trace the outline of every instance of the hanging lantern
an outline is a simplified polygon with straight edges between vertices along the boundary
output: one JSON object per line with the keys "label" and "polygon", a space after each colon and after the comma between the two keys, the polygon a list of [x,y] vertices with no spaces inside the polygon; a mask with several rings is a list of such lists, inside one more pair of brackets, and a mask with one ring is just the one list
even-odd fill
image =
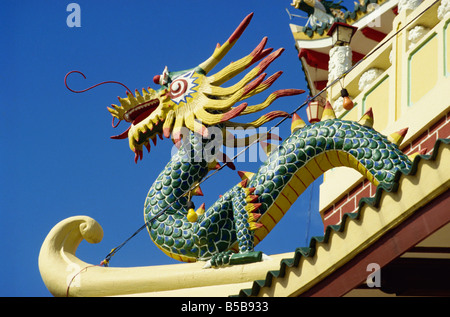
{"label": "hanging lantern", "polygon": [[329,36],[331,36],[332,40],[332,46],[344,46],[349,45],[353,36],[357,30],[357,27],[340,22],[335,22],[330,28],[327,34]]}
{"label": "hanging lantern", "polygon": [[343,108],[348,111],[352,109],[354,105],[352,100],[350,98],[347,90],[346,89],[342,89],[341,91],[341,95],[343,98]]}
{"label": "hanging lantern", "polygon": [[320,121],[321,119],[324,107],[323,103],[320,102],[315,100],[315,101],[310,101],[306,110],[308,118],[308,121],[312,124]]}

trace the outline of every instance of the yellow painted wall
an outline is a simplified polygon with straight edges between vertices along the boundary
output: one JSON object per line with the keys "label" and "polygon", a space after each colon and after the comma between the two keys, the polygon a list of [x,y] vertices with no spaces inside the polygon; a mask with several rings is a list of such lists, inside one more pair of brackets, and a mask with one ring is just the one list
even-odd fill
{"label": "yellow painted wall", "polygon": [[410,54],[408,66],[408,78],[409,82],[408,93],[408,105],[411,106],[418,101],[435,86],[438,78],[438,37],[434,33],[423,44],[418,47]]}
{"label": "yellow painted wall", "polygon": [[346,120],[353,121],[357,121],[359,120],[361,116],[361,112],[360,108],[362,108],[357,104],[355,104],[353,108],[349,111],[348,111],[342,115],[341,119]]}
{"label": "yellow painted wall", "polygon": [[[386,76],[379,81],[373,88],[366,93],[363,99],[363,113],[367,111],[371,106],[374,114],[387,114],[389,111],[389,77]],[[386,115],[381,115],[383,116],[378,116],[374,123],[374,129],[378,131],[382,131],[388,125],[388,121],[389,117]]]}

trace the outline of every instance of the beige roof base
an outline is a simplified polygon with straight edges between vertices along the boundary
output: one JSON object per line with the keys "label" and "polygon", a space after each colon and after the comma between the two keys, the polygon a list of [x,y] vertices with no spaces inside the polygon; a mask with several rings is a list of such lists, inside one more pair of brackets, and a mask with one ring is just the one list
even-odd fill
{"label": "beige roof base", "polygon": [[227,296],[238,292],[243,288],[250,287],[253,281],[264,278],[269,270],[278,269],[281,259],[293,256],[291,253],[270,256],[270,260],[246,265],[239,265],[216,269],[203,269],[205,262],[185,263],[155,266],[126,268],[106,267],[89,264],[77,258],[75,254],[80,242],[84,239],[91,243],[99,243],[103,236],[103,231],[100,225],[92,218],[85,216],[74,216],[66,219],[57,224],[50,232],[42,245],[39,257],[39,268],[44,282],[51,293],[55,296],[185,296],[193,297],[198,296]]}

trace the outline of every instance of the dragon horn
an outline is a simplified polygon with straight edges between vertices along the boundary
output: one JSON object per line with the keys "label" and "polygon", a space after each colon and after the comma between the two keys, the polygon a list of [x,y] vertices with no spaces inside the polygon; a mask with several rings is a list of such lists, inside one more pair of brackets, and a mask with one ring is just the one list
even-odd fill
{"label": "dragon horn", "polygon": [[220,61],[224,57],[237,41],[244,31],[250,22],[253,16],[253,12],[248,15],[244,19],[233,33],[229,38],[223,45],[217,44],[217,45],[212,55],[205,61],[198,66],[205,71],[205,75],[216,66]]}

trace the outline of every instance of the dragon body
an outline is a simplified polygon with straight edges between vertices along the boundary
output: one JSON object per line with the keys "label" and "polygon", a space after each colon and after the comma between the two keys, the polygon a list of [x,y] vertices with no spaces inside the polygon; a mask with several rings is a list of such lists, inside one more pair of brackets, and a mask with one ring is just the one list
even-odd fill
{"label": "dragon body", "polygon": [[149,219],[171,204],[175,202],[163,215],[156,218],[148,227],[152,240],[169,256],[182,261],[194,261],[198,259],[207,259],[230,250],[243,254],[253,251],[254,246],[264,238],[284,215],[299,196],[313,181],[330,168],[341,166],[354,167],[375,184],[382,182],[392,182],[396,169],[407,169],[410,165],[410,159],[385,137],[372,129],[354,122],[335,119],[328,119],[312,125],[307,125],[291,134],[280,146],[271,153],[256,173],[241,173],[243,180],[229,190],[205,211],[201,210],[194,222],[189,221],[187,215],[187,198],[182,195],[208,174],[208,164],[205,160],[196,163],[194,157],[200,156],[204,145],[199,137],[193,134],[189,137],[191,144],[187,147],[182,147],[163,170],[150,190],[145,203],[145,218]]}
{"label": "dragon body", "polygon": [[[195,68],[180,72],[168,72],[167,67],[161,75],[155,76],[154,82],[162,86],[157,90],[148,89],[134,95],[130,92],[126,98],[119,98],[120,104],[108,109],[114,118],[130,122],[130,128],[113,139],[128,139],[130,148],[135,154],[135,161],[142,159],[144,146],[150,151],[150,139],[156,144],[156,138],[164,136],[173,140],[178,149],[151,187],[145,200],[144,215],[151,238],[160,249],[172,258],[183,261],[209,260],[212,266],[260,261],[263,253],[254,251],[254,247],[268,234],[308,185],[327,170],[334,167],[347,166],[356,169],[376,185],[382,182],[393,182],[396,170],[409,168],[411,161],[397,147],[406,131],[398,134],[396,139],[390,140],[373,129],[371,111],[365,114],[359,123],[337,119],[328,104],[320,122],[308,125],[295,114],[292,117],[291,135],[269,154],[267,159],[255,173],[239,172],[242,180],[222,195],[217,201],[207,208],[202,204],[196,211],[190,197],[199,192],[199,184],[211,172],[226,165],[233,167],[221,150],[222,146],[246,146],[257,140],[277,139],[273,134],[261,133],[241,139],[230,137],[230,128],[256,128],[275,118],[289,116],[285,111],[272,111],[249,123],[238,123],[230,121],[238,117],[263,110],[279,97],[296,95],[305,92],[297,89],[278,90],[270,94],[262,104],[250,106],[245,102],[235,106],[239,102],[267,89],[282,73],[278,72],[266,79],[264,71],[273,60],[281,54],[282,50],[265,49],[266,38],[248,55],[212,75],[207,75],[233,45],[250,22],[252,15],[248,15],[223,46],[218,44],[212,56]],[[237,83],[228,87],[219,87],[225,82],[257,62],[257,66],[253,68]]]}

